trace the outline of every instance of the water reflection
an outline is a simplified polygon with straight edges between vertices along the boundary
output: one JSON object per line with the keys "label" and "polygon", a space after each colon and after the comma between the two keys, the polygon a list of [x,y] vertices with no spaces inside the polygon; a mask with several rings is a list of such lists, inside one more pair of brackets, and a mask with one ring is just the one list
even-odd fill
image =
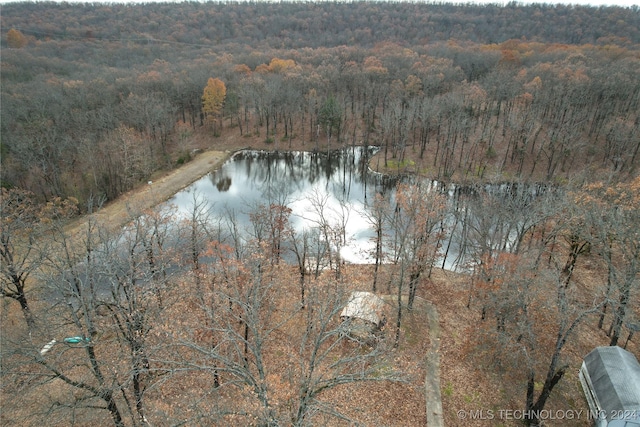
{"label": "water reflection", "polygon": [[344,224],[345,243],[341,250],[342,258],[349,262],[367,262],[371,250],[373,233],[365,216],[365,206],[376,191],[383,191],[395,187],[396,181],[370,171],[367,166],[368,160],[375,152],[376,148],[353,147],[348,149],[329,152],[272,152],[247,150],[236,153],[217,171],[211,173],[175,195],[169,202],[177,206],[181,215],[188,216],[194,204],[194,196],[205,200],[210,204],[212,216],[220,218],[228,217],[230,212],[240,229],[250,230],[249,214],[256,206],[274,203],[286,205],[292,209],[291,222],[296,231],[317,227],[320,221],[319,215],[323,215],[326,221]]}
{"label": "water reflection", "polygon": [[230,187],[232,182],[231,178],[227,177],[221,177],[216,184],[216,188],[217,188],[219,192],[223,192],[228,191]]}
{"label": "water reflection", "polygon": [[[373,262],[375,232],[367,211],[376,193],[385,194],[393,202],[395,189],[399,181],[415,179],[410,177],[383,176],[368,170],[368,159],[375,153],[376,148],[353,147],[348,149],[330,152],[289,152],[239,151],[218,170],[204,177],[176,195],[170,200],[185,217],[189,216],[196,199],[208,201],[211,217],[234,222],[234,226],[249,235],[251,228],[249,214],[259,206],[274,204],[285,205],[292,209],[291,222],[296,231],[318,229],[323,221],[340,226],[345,239],[340,246],[341,257],[348,262]],[[448,213],[440,226],[446,238],[441,242],[442,256],[439,266],[452,269],[468,267],[479,251],[513,251],[521,244],[525,234],[544,213],[540,196],[551,194],[545,185],[512,183],[463,186],[432,181],[421,184],[448,196]],[[393,234],[392,230],[386,229],[386,235]]]}

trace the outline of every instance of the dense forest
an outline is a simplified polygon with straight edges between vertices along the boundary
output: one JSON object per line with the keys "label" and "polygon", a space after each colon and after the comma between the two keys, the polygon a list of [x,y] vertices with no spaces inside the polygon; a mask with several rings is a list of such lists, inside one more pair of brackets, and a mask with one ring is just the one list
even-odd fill
{"label": "dense forest", "polygon": [[[443,401],[447,424],[456,425],[456,409],[498,407],[530,410],[580,408],[570,367],[593,345],[624,345],[638,352],[632,337],[638,316],[640,245],[638,207],[640,200],[640,9],[539,4],[469,5],[392,2],[201,2],[131,4],[23,2],[1,5],[1,206],[2,424],[105,425],[423,425],[424,331],[418,328],[421,298],[433,300],[443,313],[443,353],[457,364],[443,360]],[[372,202],[367,215],[375,235],[375,265],[344,265],[338,251],[347,239],[343,223],[330,220],[321,197],[311,201],[319,219],[314,230],[294,231],[287,202],[270,193],[264,205],[248,207],[252,225],[241,233],[233,216],[211,218],[208,203],[195,197],[189,218],[179,218],[170,207],[131,213],[127,228],[110,227],[94,215],[103,205],[198,156],[200,151],[251,146],[259,149],[324,151],[358,145],[379,147],[375,167],[384,172],[411,174],[464,185],[455,203],[411,179]],[[337,319],[351,290],[386,292],[389,324],[374,341],[355,339]],[[437,263],[448,249],[442,243],[454,232],[464,241],[468,262],[458,280]],[[508,183],[504,195],[482,191],[485,183]],[[69,229],[78,214],[86,214],[82,227]],[[541,419],[533,415],[524,422],[539,426]],[[487,373],[479,380],[477,366]]]}
{"label": "dense forest", "polygon": [[408,47],[440,41],[459,40],[483,44],[501,43],[511,39],[523,39],[535,42],[573,44],[606,44],[614,40],[620,44],[640,43],[640,21],[637,8],[574,6],[546,4],[520,5],[514,2],[504,7],[499,5],[456,5],[452,3],[430,4],[411,2],[217,2],[152,3],[140,5],[87,3],[83,5],[39,2],[7,5],[4,9],[5,28],[15,27],[38,39],[119,41],[146,45],[158,42],[179,43],[234,52],[230,44],[249,46],[256,49],[274,48],[279,49],[333,47],[346,45],[370,48],[381,42],[393,42]]}
{"label": "dense forest", "polygon": [[433,175],[446,180],[456,174],[465,177],[487,167],[487,158],[504,158],[497,168],[510,169],[520,178],[550,179],[558,172],[589,164],[629,173],[638,157],[638,127],[640,14],[637,9],[554,6],[462,6],[407,3],[271,3],[91,4],[39,3],[4,4],[2,11],[2,163],[2,185],[27,189],[45,198],[74,196],[83,202],[90,195],[113,199],[160,168],[170,167],[189,155],[180,144],[186,130],[178,122],[196,128],[204,124],[201,96],[209,78],[219,78],[227,88],[223,117],[241,133],[262,133],[266,142],[283,138],[318,139],[317,125],[343,143],[383,144],[387,153],[402,160],[407,146],[420,147],[420,156],[434,147]]}

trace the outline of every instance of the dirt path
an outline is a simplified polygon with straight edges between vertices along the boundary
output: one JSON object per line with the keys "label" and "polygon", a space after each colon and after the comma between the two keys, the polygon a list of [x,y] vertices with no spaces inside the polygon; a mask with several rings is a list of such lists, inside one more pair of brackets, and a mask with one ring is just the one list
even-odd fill
{"label": "dirt path", "polygon": [[[426,418],[428,427],[444,427],[444,423],[440,383],[441,372],[440,361],[440,345],[441,333],[439,315],[436,306],[431,302],[417,295],[415,302],[415,308],[427,313],[427,328],[429,336],[429,348],[425,356],[424,362],[426,371],[424,385],[426,405]],[[384,295],[383,299],[391,304],[396,304],[395,296],[388,295]]]}
{"label": "dirt path", "polygon": [[443,427],[444,425],[440,386],[440,359],[439,355],[440,347],[440,329],[438,312],[435,306],[430,301],[423,300],[427,311],[429,323],[429,332],[430,348],[426,358],[426,374],[425,383],[426,401],[427,423],[428,427]]}
{"label": "dirt path", "polygon": [[[212,151],[201,152],[193,160],[181,167],[171,171],[158,179],[122,195],[102,208],[96,213],[95,217],[99,223],[111,229],[123,226],[134,216],[169,199],[175,194],[208,173],[219,168],[231,155],[231,151]],[[66,228],[71,235],[76,235],[88,221],[88,217],[84,216],[72,222]]]}

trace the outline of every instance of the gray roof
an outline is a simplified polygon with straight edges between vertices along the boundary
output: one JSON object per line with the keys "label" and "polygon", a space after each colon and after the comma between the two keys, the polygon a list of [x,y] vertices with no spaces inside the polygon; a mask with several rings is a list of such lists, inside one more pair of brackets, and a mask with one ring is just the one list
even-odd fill
{"label": "gray roof", "polygon": [[592,351],[583,359],[590,378],[593,389],[603,410],[609,414],[624,411],[640,413],[640,364],[633,354],[617,346],[610,347],[598,347]]}

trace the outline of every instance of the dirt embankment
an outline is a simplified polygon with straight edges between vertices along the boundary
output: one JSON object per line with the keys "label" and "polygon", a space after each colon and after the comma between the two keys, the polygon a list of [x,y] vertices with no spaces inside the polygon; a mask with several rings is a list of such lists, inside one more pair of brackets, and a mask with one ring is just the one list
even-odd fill
{"label": "dirt embankment", "polygon": [[[207,128],[200,128],[193,131],[184,148],[200,152],[192,160],[180,167],[163,174],[157,173],[150,184],[145,184],[128,192],[101,208],[97,214],[98,221],[109,228],[121,227],[136,215],[165,201],[178,192],[208,173],[219,168],[234,152],[244,149],[255,149],[275,151],[282,150],[291,150],[336,149],[343,146],[334,140],[329,147],[324,143],[317,145],[303,139],[287,140],[278,140],[269,144],[265,143],[264,138],[253,134],[240,135],[237,129],[231,128],[223,129],[221,136],[216,137],[212,136]],[[71,235],[75,235],[89,219],[86,215],[71,222],[66,229]]]}
{"label": "dirt embankment", "polygon": [[[201,152],[193,160],[179,168],[173,170],[148,183],[126,193],[101,208],[96,214],[98,222],[110,228],[120,227],[126,224],[130,218],[167,200],[175,194],[208,173],[217,169],[232,155],[232,151],[221,151],[214,150]],[[66,230],[73,236],[88,222],[88,216],[83,216],[69,223]]]}

